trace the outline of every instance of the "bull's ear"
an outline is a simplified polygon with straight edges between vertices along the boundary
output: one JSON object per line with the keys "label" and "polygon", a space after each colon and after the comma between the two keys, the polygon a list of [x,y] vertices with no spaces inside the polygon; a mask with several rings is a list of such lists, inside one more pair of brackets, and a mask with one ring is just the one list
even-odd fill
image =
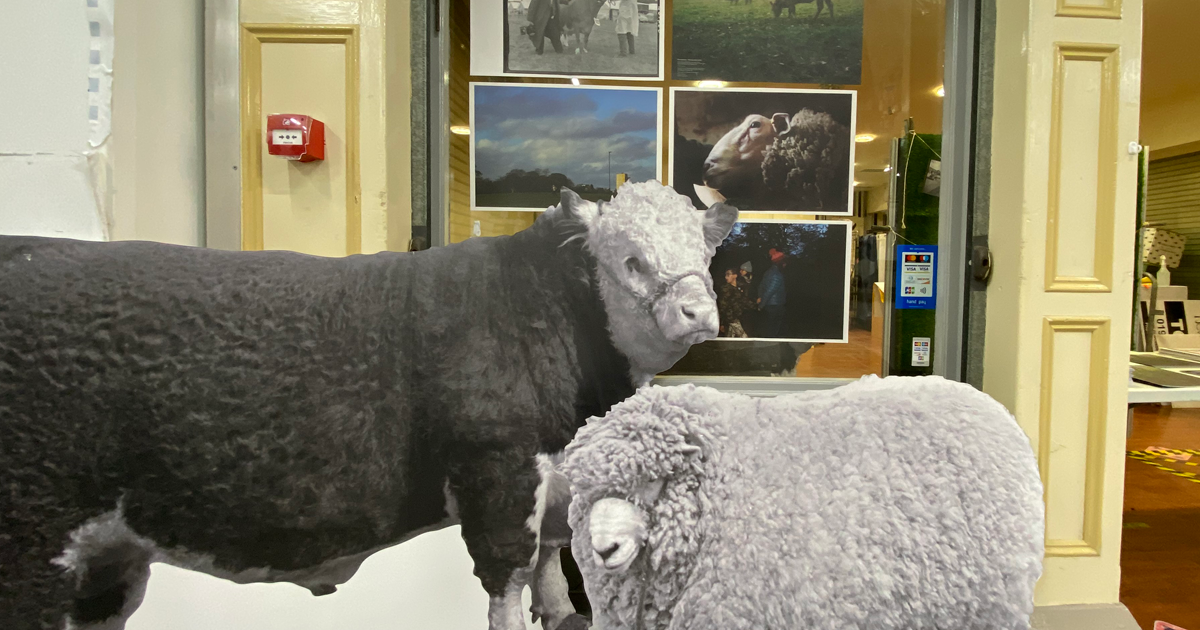
{"label": "bull's ear", "polygon": [[706,244],[712,251],[719,246],[729,234],[738,218],[738,211],[735,207],[722,203],[715,203],[706,210],[704,220],[704,232]]}
{"label": "bull's ear", "polygon": [[775,113],[772,118],[772,124],[776,132],[783,133],[787,131],[790,127],[790,117],[785,113]]}
{"label": "bull's ear", "polygon": [[585,200],[573,191],[565,187],[561,189],[560,204],[565,216],[586,226],[591,226],[596,218],[599,214],[599,210],[597,204]]}

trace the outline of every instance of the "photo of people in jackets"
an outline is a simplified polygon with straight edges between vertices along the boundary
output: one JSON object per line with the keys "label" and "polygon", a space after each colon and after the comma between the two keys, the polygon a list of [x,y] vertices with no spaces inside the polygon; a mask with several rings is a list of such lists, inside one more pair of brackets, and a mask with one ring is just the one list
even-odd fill
{"label": "photo of people in jackets", "polygon": [[662,77],[660,34],[660,0],[493,0],[504,3],[504,74],[513,74],[642,78],[653,79]]}
{"label": "photo of people in jackets", "polygon": [[718,249],[710,267],[717,297],[720,326],[718,342],[730,340],[762,339],[819,342],[842,342],[847,341],[850,244],[850,224],[843,222],[804,221],[800,222],[744,221],[736,224],[729,236]]}

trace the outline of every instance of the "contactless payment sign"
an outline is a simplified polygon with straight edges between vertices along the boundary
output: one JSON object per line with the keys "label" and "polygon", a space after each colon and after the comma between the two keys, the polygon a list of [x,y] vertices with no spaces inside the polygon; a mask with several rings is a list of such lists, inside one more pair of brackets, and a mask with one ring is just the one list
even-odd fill
{"label": "contactless payment sign", "polygon": [[898,245],[896,252],[896,299],[895,308],[900,309],[934,309],[936,304],[936,246],[920,245]]}

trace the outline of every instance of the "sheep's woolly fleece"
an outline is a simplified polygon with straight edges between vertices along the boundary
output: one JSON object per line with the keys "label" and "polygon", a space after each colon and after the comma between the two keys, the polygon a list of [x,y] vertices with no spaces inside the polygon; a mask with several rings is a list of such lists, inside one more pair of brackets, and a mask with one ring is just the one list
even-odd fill
{"label": "sheep's woolly fleece", "polygon": [[830,115],[805,109],[794,115],[790,121],[788,130],[777,138],[765,153],[762,165],[763,180],[770,189],[786,189],[789,193],[819,205],[844,203],[846,191],[844,187],[835,188],[840,169],[844,169],[850,144],[848,129],[834,120]]}
{"label": "sheep's woolly fleece", "polygon": [[[1033,605],[1033,588],[1042,571],[1044,520],[1041,483],[1030,441],[999,403],[968,386],[936,377],[866,379],[834,390],[758,399],[693,387],[645,387],[602,419],[592,419],[568,448],[563,471],[574,485],[570,519],[575,534],[573,544],[593,607],[623,628],[686,630],[799,629],[1027,629]],[[604,497],[627,498],[642,510],[650,531],[645,547],[625,573],[609,573],[593,562],[587,522],[592,503]],[[667,481],[656,502],[644,500],[638,491],[659,478]],[[688,457],[687,443],[703,445],[703,455]]]}

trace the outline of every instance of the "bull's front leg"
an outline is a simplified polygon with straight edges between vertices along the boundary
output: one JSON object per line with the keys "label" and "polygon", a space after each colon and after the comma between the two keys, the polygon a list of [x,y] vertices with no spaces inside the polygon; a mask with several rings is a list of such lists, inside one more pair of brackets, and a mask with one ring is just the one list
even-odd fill
{"label": "bull's front leg", "polygon": [[561,462],[561,456],[538,455],[538,470],[540,481],[537,492],[535,510],[528,522],[530,529],[538,532],[539,552],[530,584],[533,597],[532,611],[535,619],[541,618],[544,630],[567,630],[563,623],[571,618],[571,626],[586,627],[586,620],[576,614],[568,593],[569,588],[561,565],[561,550],[571,544],[571,532],[568,522],[568,512],[571,501],[570,485],[568,480],[556,471],[556,465]]}
{"label": "bull's front leg", "polygon": [[537,489],[540,481],[533,456],[516,453],[490,453],[451,467],[450,486],[459,507],[463,539],[474,562],[474,571],[489,597],[489,630],[525,630],[526,626],[521,596],[532,575],[537,548],[537,534],[529,529],[527,521],[535,510]]}

